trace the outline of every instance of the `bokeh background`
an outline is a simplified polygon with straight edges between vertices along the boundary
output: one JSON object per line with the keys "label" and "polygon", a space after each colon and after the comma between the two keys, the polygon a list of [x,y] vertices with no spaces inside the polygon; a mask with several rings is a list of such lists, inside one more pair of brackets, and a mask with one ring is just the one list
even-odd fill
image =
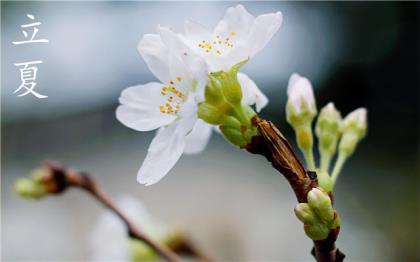
{"label": "bokeh background", "polygon": [[[1,161],[2,260],[7,261],[40,260],[60,261],[69,260],[88,260],[91,254],[88,243],[93,228],[103,209],[85,194],[75,190],[58,197],[50,197],[41,201],[27,201],[16,196],[12,190],[13,182],[47,159],[54,159],[83,170],[89,170],[111,195],[131,194],[143,202],[154,215],[170,224],[180,225],[191,234],[201,247],[220,261],[296,261],[311,260],[310,252],[311,244],[293,213],[295,199],[286,181],[263,158],[235,149],[215,133],[206,152],[195,156],[184,156],[168,176],[154,186],[144,187],[136,183],[135,176],[154,134],[136,132],[120,124],[113,115],[119,94],[125,87],[155,80],[135,49],[142,34],[154,32],[157,25],[169,25],[180,32],[184,18],[193,19],[212,28],[233,2],[7,2],[1,1],[1,132]],[[420,12],[419,3],[368,2],[246,2],[245,6],[254,14],[282,10],[285,22],[267,47],[244,68],[271,100],[261,116],[275,122],[288,138],[293,139],[292,129],[285,123],[284,110],[288,77],[295,71],[307,77],[313,82],[319,108],[332,100],[344,115],[359,106],[368,107],[369,128],[368,135],[345,166],[336,189],[336,207],[341,214],[343,223],[338,245],[347,255],[348,261],[419,261],[419,108]],[[20,84],[18,69],[13,63],[42,59],[39,69],[36,91],[50,96],[42,101],[31,96],[17,97],[13,92]],[[11,42],[23,38],[20,25],[27,22],[26,13],[33,14],[42,23],[38,36],[49,39],[48,44],[14,46]]]}

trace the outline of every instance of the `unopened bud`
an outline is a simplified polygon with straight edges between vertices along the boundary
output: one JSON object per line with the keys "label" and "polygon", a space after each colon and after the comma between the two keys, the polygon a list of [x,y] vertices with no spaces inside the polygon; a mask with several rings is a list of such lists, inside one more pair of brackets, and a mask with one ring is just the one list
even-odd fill
{"label": "unopened bud", "polygon": [[240,84],[237,77],[238,72],[239,68],[245,64],[248,61],[246,60],[235,65],[230,69],[226,72],[222,71],[211,73],[211,77],[213,77],[217,79],[221,86],[221,89],[224,97],[227,102],[234,106],[237,105],[241,105],[242,96],[242,92]]}
{"label": "unopened bud", "polygon": [[222,86],[220,82],[214,77],[210,75],[208,83],[205,88],[205,102],[216,106],[224,100],[222,90]]}
{"label": "unopened bud", "polygon": [[205,121],[206,122],[214,125],[218,125],[222,123],[224,115],[224,111],[221,109],[211,104],[205,102],[201,102],[198,106],[198,117]]}
{"label": "unopened bud", "polygon": [[365,137],[367,128],[367,109],[361,108],[352,112],[344,119],[343,124],[343,134],[339,145],[339,149],[340,153],[344,154],[349,155],[353,153],[359,141]]}
{"label": "unopened bud", "polygon": [[317,223],[312,225],[310,224],[305,224],[304,227],[305,232],[309,238],[310,238],[313,240],[322,240],[327,238],[329,234],[330,228],[329,230],[328,226],[322,223]]}
{"label": "unopened bud", "polygon": [[339,111],[335,107],[333,103],[329,103],[322,109],[318,117],[318,118],[315,130],[317,137],[318,135],[320,149],[326,151],[330,154],[334,154],[336,150],[338,140],[340,136],[341,130],[341,116]]}
{"label": "unopened bud", "polygon": [[156,253],[153,249],[143,242],[138,240],[139,239],[130,238],[129,241],[129,248],[131,257],[131,261],[148,261],[153,260],[157,258],[157,254]]}
{"label": "unopened bud", "polygon": [[292,74],[289,80],[288,88],[287,92],[288,96],[288,99],[286,107],[286,112],[287,120],[295,129],[299,126],[311,123],[317,112],[316,107],[315,100],[311,84],[308,79],[301,76],[297,74]]}
{"label": "unopened bud", "polygon": [[319,172],[317,178],[319,187],[320,187],[326,192],[332,192],[333,186],[333,182],[329,174],[327,173]]}
{"label": "unopened bud", "polygon": [[299,203],[295,208],[294,210],[295,214],[299,220],[306,224],[306,223],[313,224],[315,223],[316,219],[316,215],[309,205],[306,203]]}
{"label": "unopened bud", "polygon": [[327,193],[324,192],[317,188],[313,188],[308,194],[308,203],[309,205],[315,212],[324,222],[329,223],[333,220],[334,216],[334,211],[332,205],[331,200]]}
{"label": "unopened bud", "polygon": [[244,137],[242,132],[240,130],[226,126],[221,125],[219,128],[226,139],[234,145],[239,147],[243,147],[244,146],[248,143]]}
{"label": "unopened bud", "polygon": [[28,178],[21,178],[16,181],[14,188],[16,193],[23,197],[27,198],[31,198],[38,199],[48,194],[47,187],[41,182],[34,179]]}

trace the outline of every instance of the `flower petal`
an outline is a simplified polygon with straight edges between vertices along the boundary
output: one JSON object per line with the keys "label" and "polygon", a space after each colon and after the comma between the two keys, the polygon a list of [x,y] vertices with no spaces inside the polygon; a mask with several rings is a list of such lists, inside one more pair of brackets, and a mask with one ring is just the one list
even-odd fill
{"label": "flower petal", "polygon": [[162,84],[153,82],[144,85],[140,85],[129,87],[122,91],[121,95],[119,100],[121,104],[116,111],[116,116],[119,121],[128,127],[140,131],[149,131],[169,124],[175,120],[176,116],[168,114],[162,113],[159,111],[159,107],[165,103],[165,98],[160,94],[162,86]]}
{"label": "flower petal", "polygon": [[169,83],[170,79],[170,73],[168,63],[168,49],[163,43],[160,36],[157,34],[145,34],[141,40],[138,46],[138,50],[148,67],[152,72],[161,82],[165,83]]}
{"label": "flower petal", "polygon": [[311,82],[307,78],[303,77],[296,73],[293,73],[289,80],[287,92],[289,99],[296,111],[296,112],[300,112],[302,99],[307,103],[311,110],[316,111],[315,99]]}
{"label": "flower petal", "polygon": [[196,54],[182,39],[180,35],[178,35],[167,27],[157,27],[163,42],[171,51],[169,55],[169,61],[170,75],[173,80],[177,79],[181,79],[180,84],[187,90],[195,91],[198,89],[203,89],[207,81],[208,70],[207,65],[203,58]]}
{"label": "flower petal", "polygon": [[151,185],[157,182],[164,177],[180,158],[184,150],[185,144],[185,135],[180,132],[178,127],[179,121],[169,126],[161,128],[150,144],[146,158],[144,160],[142,165],[137,174],[137,180],[140,184]]}
{"label": "flower petal", "polygon": [[256,18],[248,36],[249,53],[250,57],[255,56],[261,49],[265,47],[270,40],[280,27],[282,23],[282,15],[280,11],[276,13],[268,14],[261,15]]}
{"label": "flower petal", "polygon": [[228,35],[233,31],[235,35],[235,38],[244,39],[248,34],[248,32],[254,22],[254,16],[249,13],[245,8],[245,7],[241,5],[236,5],[238,6],[228,8],[223,18],[217,25],[214,31],[215,35],[221,35],[223,36]]}
{"label": "flower petal", "polygon": [[205,148],[206,147],[211,136],[212,130],[212,125],[210,125],[199,119],[195,124],[191,132],[186,136],[184,152],[186,154],[196,154],[202,152]]}
{"label": "flower petal", "polygon": [[251,105],[255,104],[257,112],[260,112],[262,108],[264,108],[268,103],[268,99],[261,91],[257,86],[254,81],[249,78],[246,74],[239,72],[238,75],[238,80],[242,88],[243,97],[242,99],[242,103],[247,105]]}
{"label": "flower petal", "polygon": [[212,34],[209,30],[202,25],[194,21],[188,20],[187,19],[184,23],[184,27],[185,35],[188,40],[192,41],[193,42],[189,43],[191,47],[196,47],[198,42],[199,44],[202,40],[206,40],[210,38]]}

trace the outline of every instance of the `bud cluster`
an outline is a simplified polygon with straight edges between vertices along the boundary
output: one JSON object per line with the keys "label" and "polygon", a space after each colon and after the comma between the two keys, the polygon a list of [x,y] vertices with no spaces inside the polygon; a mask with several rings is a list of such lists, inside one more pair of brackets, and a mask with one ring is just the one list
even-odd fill
{"label": "bud cluster", "polygon": [[[340,113],[331,102],[321,109],[316,122],[315,133],[318,139],[318,148],[320,156],[320,167],[316,168],[313,152],[313,142],[312,123],[317,114],[316,103],[311,84],[309,80],[297,74],[293,74],[289,80],[288,93],[288,101],[286,107],[286,112],[287,120],[295,130],[297,143],[305,157],[309,171],[317,171],[318,175],[318,182],[321,187],[328,192],[331,192],[338,175],[345,161],[354,151],[357,145],[366,135],[367,123],[366,117],[367,113],[366,109],[361,108],[351,112],[343,121]],[[331,177],[329,174],[329,164],[336,153],[338,147],[338,156]]]}
{"label": "bud cluster", "polygon": [[304,223],[304,228],[305,232],[311,239],[316,240],[322,240],[328,237],[330,230],[336,229],[340,225],[340,221],[338,215],[334,210],[332,206],[331,200],[328,194],[321,189],[317,188],[313,188],[308,194],[308,203],[301,203],[296,206],[294,211],[297,217],[300,221]]}
{"label": "bud cluster", "polygon": [[218,126],[221,132],[227,140],[236,146],[242,147],[251,142],[252,137],[258,134],[257,129],[252,125],[251,120],[256,114],[250,106],[242,104],[243,93],[237,76],[239,68],[248,61],[244,61],[234,66],[228,71],[221,71],[210,73],[204,94],[205,100],[198,105],[198,116],[206,122],[210,124]]}

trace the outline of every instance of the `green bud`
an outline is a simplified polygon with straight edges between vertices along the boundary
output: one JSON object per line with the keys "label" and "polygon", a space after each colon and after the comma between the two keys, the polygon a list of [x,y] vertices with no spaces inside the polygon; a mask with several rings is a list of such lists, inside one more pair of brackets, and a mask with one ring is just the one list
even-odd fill
{"label": "green bud", "polygon": [[328,192],[332,192],[333,186],[333,182],[331,178],[328,173],[318,173],[318,174],[317,178],[319,187],[321,187],[324,191],[328,193]]}
{"label": "green bud", "polygon": [[322,240],[327,238],[329,234],[330,229],[326,225],[321,223],[318,223],[313,225],[309,224],[305,224],[304,227],[305,232],[309,238],[310,238],[313,240]]}
{"label": "green bud", "polygon": [[241,129],[242,123],[236,118],[228,115],[224,117],[222,125],[226,127],[233,128],[239,130]]}
{"label": "green bud", "polygon": [[317,220],[316,215],[309,205],[306,203],[299,203],[295,208],[294,210],[295,214],[299,220],[306,224],[314,224],[316,220]]}
{"label": "green bud", "polygon": [[224,102],[224,100],[222,90],[222,86],[220,82],[214,77],[210,75],[209,80],[205,88],[205,102],[216,106],[220,103]]}
{"label": "green bud", "polygon": [[363,139],[366,134],[367,128],[367,110],[364,108],[360,108],[356,110],[355,110],[347,115],[343,121],[343,133],[354,132],[357,134],[359,140]]}
{"label": "green bud", "polygon": [[222,93],[226,101],[232,105],[240,105],[242,98],[242,90],[237,78],[238,69],[243,66],[248,60],[245,60],[235,65],[230,69],[227,72],[223,71],[214,72],[210,74],[210,78],[214,78],[218,81],[221,86]]}
{"label": "green bud", "polygon": [[339,145],[339,152],[347,156],[351,155],[354,151],[359,141],[359,139],[358,135],[354,132],[347,132],[343,134]]}
{"label": "green bud", "polygon": [[367,121],[366,119],[367,111],[365,108],[361,108],[354,111],[347,115],[343,122],[343,133],[342,137],[340,141],[339,148],[340,153],[344,154],[348,156],[353,153],[359,141],[365,137],[367,128]]}
{"label": "green bud", "polygon": [[131,261],[136,262],[149,261],[154,260],[157,258],[157,254],[153,251],[153,249],[143,242],[133,238],[129,238],[129,248],[131,256]]}
{"label": "green bud", "polygon": [[219,128],[226,139],[234,145],[240,147],[244,146],[248,143],[244,137],[242,132],[240,130],[226,126],[221,125]]}
{"label": "green bud", "polygon": [[329,223],[333,220],[334,216],[334,211],[332,205],[331,200],[327,193],[324,192],[317,188],[313,188],[308,194],[308,203],[309,205],[314,211],[324,222]]}
{"label": "green bud", "polygon": [[215,106],[205,102],[201,102],[198,106],[198,117],[202,119],[206,122],[214,125],[218,125],[222,123],[224,116],[224,112],[222,109],[218,108]]}
{"label": "green bud", "polygon": [[47,189],[45,185],[39,181],[35,181],[34,179],[26,178],[21,178],[16,181],[14,188],[16,193],[25,198],[29,198],[38,199],[43,197],[47,195],[48,193]]}
{"label": "green bud", "polygon": [[341,116],[339,111],[335,108],[333,103],[329,103],[322,109],[319,115],[316,126],[315,131],[317,136],[319,140],[319,146],[321,151],[324,150],[330,154],[334,154],[336,150],[337,144],[341,131]]}

